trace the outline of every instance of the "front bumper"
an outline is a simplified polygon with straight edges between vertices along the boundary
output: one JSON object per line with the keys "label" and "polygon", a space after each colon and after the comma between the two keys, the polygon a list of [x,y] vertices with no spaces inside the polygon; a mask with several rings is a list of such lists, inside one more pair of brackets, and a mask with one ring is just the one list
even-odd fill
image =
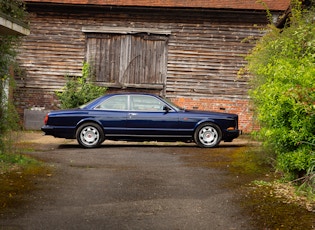
{"label": "front bumper", "polygon": [[226,130],[222,139],[224,139],[222,140],[226,142],[230,142],[234,139],[238,137],[242,134],[242,130],[238,130],[239,129],[235,130]]}

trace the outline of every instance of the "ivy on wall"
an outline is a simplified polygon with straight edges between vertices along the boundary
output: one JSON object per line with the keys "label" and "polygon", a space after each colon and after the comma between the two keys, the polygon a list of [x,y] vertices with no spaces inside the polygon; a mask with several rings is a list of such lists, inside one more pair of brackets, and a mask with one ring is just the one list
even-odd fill
{"label": "ivy on wall", "polygon": [[[5,140],[5,133],[9,130],[16,128],[19,120],[16,112],[13,105],[9,103],[7,96],[4,90],[9,82],[12,86],[13,78],[10,74],[10,68],[15,67],[16,48],[21,40],[21,37],[17,36],[1,34],[0,37],[0,153],[4,152],[7,145],[7,140]],[[0,16],[5,18],[16,23],[27,24],[27,13],[25,9],[25,3],[21,0],[0,0]]]}

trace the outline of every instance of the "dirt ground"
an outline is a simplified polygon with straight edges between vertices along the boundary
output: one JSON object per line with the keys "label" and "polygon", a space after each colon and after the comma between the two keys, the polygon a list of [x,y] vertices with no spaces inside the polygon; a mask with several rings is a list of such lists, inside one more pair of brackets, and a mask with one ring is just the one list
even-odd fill
{"label": "dirt ground", "polygon": [[23,192],[12,192],[7,195],[13,202],[0,211],[0,230],[23,229],[211,229],[314,229],[314,215],[293,204],[286,204],[277,198],[269,195],[270,191],[263,191],[249,185],[251,181],[267,177],[266,173],[257,168],[257,152],[249,152],[259,144],[243,136],[230,143],[222,142],[218,148],[210,149],[197,148],[194,143],[151,143],[105,142],[100,148],[87,150],[79,147],[76,141],[43,136],[41,132],[22,132],[17,143],[28,149],[27,154],[44,162],[47,167],[25,174],[18,171],[11,178],[7,178],[11,187],[20,180]]}
{"label": "dirt ground", "polygon": [[[223,187],[230,179],[227,174],[211,167],[204,167],[198,157],[190,158],[202,154],[210,154],[209,149],[198,148],[195,144],[173,143],[147,143],[105,142],[99,149],[81,149],[75,140],[56,139],[37,132],[26,132],[21,135],[19,142],[34,149],[27,154],[38,159],[49,165],[50,169],[47,173],[34,180],[34,189],[29,186],[29,192],[25,193],[21,201],[1,215],[0,222],[1,229],[167,229],[208,229],[210,225],[212,229],[253,229],[249,218],[234,201],[234,188],[227,189]],[[244,145],[239,141],[227,148],[231,152]],[[226,147],[221,147],[216,150],[212,150],[213,154],[220,154]]]}

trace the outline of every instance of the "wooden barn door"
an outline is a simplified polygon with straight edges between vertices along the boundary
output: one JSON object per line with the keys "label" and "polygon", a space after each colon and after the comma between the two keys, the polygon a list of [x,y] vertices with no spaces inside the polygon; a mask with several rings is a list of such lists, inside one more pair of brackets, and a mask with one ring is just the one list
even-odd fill
{"label": "wooden barn door", "polygon": [[117,86],[140,87],[153,88],[165,85],[167,69],[167,45],[168,37],[161,35],[149,35],[146,33],[129,34],[125,35],[121,34],[95,34],[87,34],[87,62],[91,64],[96,77],[96,81],[108,86]]}

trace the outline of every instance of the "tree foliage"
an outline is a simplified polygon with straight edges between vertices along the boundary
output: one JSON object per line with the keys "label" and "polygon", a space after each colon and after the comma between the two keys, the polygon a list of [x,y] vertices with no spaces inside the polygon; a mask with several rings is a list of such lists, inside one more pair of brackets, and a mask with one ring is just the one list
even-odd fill
{"label": "tree foliage", "polygon": [[[16,48],[22,38],[18,36],[6,35],[1,35],[0,38],[0,154],[6,151],[9,146],[8,139],[5,139],[7,131],[14,129],[19,125],[17,123],[19,120],[17,113],[12,103],[8,100],[7,95],[4,90],[9,83],[11,86],[14,81],[13,76],[10,76],[10,68],[14,67],[15,63],[16,52]],[[2,17],[5,17],[12,21],[19,23],[27,23],[27,13],[25,10],[25,3],[21,0],[0,0],[0,13]]]}
{"label": "tree foliage", "polygon": [[265,35],[257,44],[247,58],[248,64],[247,68],[252,76],[250,95],[253,101],[258,120],[261,128],[258,132],[258,136],[262,139],[265,145],[274,151],[278,169],[283,171],[292,177],[297,177],[304,176],[308,173],[314,173],[315,155],[314,147],[315,145],[315,27],[314,23],[315,17],[315,13],[314,9],[303,10],[299,1],[293,1],[292,13],[289,24],[283,29],[279,29],[272,25],[269,25],[269,30]]}
{"label": "tree foliage", "polygon": [[84,62],[82,70],[82,76],[76,77],[66,76],[66,84],[62,91],[57,91],[56,94],[61,103],[61,108],[64,109],[71,108],[75,108],[88,102],[102,95],[106,92],[107,88],[95,85],[93,82],[93,77],[91,73],[90,65]]}
{"label": "tree foliage", "polygon": [[4,13],[7,16],[13,19],[15,19],[19,22],[28,23],[28,13],[27,13],[24,1],[20,0],[0,0],[0,12]]}

